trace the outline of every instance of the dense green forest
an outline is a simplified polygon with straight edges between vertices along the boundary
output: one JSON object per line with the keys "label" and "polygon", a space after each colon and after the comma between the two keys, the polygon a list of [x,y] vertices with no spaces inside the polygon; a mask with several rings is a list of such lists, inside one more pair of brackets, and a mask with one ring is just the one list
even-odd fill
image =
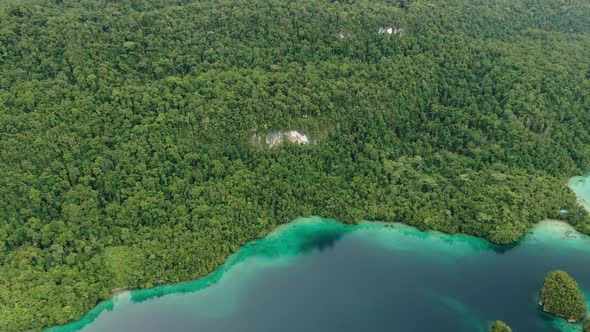
{"label": "dense green forest", "polygon": [[548,273],[545,277],[540,296],[540,304],[545,311],[575,322],[583,320],[587,315],[587,309],[583,293],[576,282],[567,272],[560,270],[555,270]]}
{"label": "dense green forest", "polygon": [[[0,330],[38,329],[76,319],[119,286],[146,287],[200,277],[213,269],[241,245],[298,216],[318,215],[352,223],[364,219],[407,223],[423,229],[468,233],[500,243],[513,243],[534,223],[546,217],[567,219],[582,232],[590,233],[590,220],[566,185],[568,177],[590,171],[590,5],[587,0],[398,0],[246,0],[3,0],[0,9]],[[311,144],[299,145],[288,142],[272,147],[252,139],[275,130],[296,130],[310,136]]]}

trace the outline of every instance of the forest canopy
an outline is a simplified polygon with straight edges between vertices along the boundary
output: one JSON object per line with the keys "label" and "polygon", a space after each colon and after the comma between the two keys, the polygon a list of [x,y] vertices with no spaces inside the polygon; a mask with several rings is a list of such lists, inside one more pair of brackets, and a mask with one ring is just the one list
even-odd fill
{"label": "forest canopy", "polygon": [[[418,228],[472,234],[502,244],[515,243],[535,222],[548,217],[566,220],[583,232],[590,233],[589,218],[567,186],[567,178],[590,170],[590,9],[587,0],[555,1],[517,0],[484,1],[468,0],[299,0],[202,0],[5,0],[0,5],[0,330],[15,331],[61,324],[77,318],[118,287],[140,288],[195,278],[208,273],[243,244],[298,216],[317,215],[350,223],[365,219],[407,223]],[[284,143],[271,147],[260,140],[272,131],[298,131],[308,136],[311,144]]]}
{"label": "forest canopy", "polygon": [[544,310],[553,314],[567,319],[574,322],[579,321],[586,317],[587,311],[584,295],[576,282],[566,271],[556,270],[548,273],[545,278],[541,293],[540,303]]}
{"label": "forest canopy", "polygon": [[501,321],[496,321],[491,324],[489,332],[512,332],[512,330],[508,325]]}

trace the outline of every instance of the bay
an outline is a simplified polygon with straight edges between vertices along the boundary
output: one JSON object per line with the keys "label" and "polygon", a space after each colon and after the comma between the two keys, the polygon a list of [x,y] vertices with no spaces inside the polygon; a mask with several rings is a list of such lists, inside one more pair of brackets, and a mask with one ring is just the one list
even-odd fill
{"label": "bay", "polygon": [[[124,292],[98,305],[79,321],[63,326],[51,328],[46,332],[99,331],[145,332],[150,331],[201,331],[212,332],[245,331],[485,331],[492,320],[503,320],[516,331],[581,331],[581,325],[571,324],[543,312],[537,304],[539,291],[546,273],[554,269],[565,269],[576,279],[586,294],[586,301],[590,299],[590,237],[577,233],[568,223],[548,220],[540,222],[516,244],[511,246],[497,246],[479,238],[460,234],[449,235],[437,232],[423,232],[405,225],[365,222],[353,226],[317,217],[299,219],[280,227],[263,239],[245,245],[215,272],[201,279],[143,290]],[[590,202],[590,181],[587,176],[570,180],[570,185],[582,200]]]}

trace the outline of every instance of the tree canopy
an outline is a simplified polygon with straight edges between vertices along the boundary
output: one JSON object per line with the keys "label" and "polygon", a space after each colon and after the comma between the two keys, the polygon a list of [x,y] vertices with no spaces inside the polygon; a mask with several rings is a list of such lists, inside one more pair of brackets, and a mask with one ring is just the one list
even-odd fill
{"label": "tree canopy", "polygon": [[[298,216],[317,215],[350,223],[364,219],[406,223],[424,229],[471,234],[504,244],[516,242],[534,223],[547,217],[566,220],[582,232],[590,233],[590,219],[567,186],[567,178],[590,170],[590,20],[586,1],[366,0],[335,1],[319,0],[143,0],[5,0],[0,3],[0,330],[15,331],[61,324],[77,318],[118,287],[141,288],[200,277],[214,269],[243,244]],[[288,142],[272,147],[259,140],[272,131],[296,130],[309,136],[311,144],[299,145]]]}
{"label": "tree canopy", "polygon": [[508,325],[501,321],[495,321],[495,322],[491,324],[489,332],[512,332],[512,330]]}
{"label": "tree canopy", "polygon": [[573,321],[579,321],[586,317],[587,310],[582,291],[579,288],[575,280],[565,271],[556,270],[548,273],[544,281],[543,287],[541,291],[541,304],[544,310],[551,313]]}

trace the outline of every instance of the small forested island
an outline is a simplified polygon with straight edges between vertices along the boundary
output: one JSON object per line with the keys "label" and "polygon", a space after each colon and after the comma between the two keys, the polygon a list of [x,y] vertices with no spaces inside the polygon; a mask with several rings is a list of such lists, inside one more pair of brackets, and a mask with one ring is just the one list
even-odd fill
{"label": "small forested island", "polygon": [[508,325],[501,321],[495,321],[490,327],[489,332],[512,332],[512,330]]}
{"label": "small forested island", "polygon": [[577,322],[585,318],[587,313],[586,305],[583,294],[575,280],[565,271],[556,270],[548,273],[545,277],[540,297],[540,304],[544,311],[564,318],[571,322]]}
{"label": "small forested island", "polygon": [[583,332],[590,332],[590,319],[586,319],[586,321],[584,323],[583,328]]}
{"label": "small forested island", "polygon": [[499,244],[514,244],[537,222],[546,218],[565,220],[581,232],[590,234],[590,218],[567,185],[568,178],[590,170],[590,98],[590,18],[587,0],[554,1],[404,0],[249,0],[7,0],[0,3],[0,330],[17,331],[47,327],[72,321],[123,286],[135,289],[198,278],[212,271],[243,245],[300,216],[321,216],[352,224],[364,219],[405,223],[421,229],[475,235]]}

